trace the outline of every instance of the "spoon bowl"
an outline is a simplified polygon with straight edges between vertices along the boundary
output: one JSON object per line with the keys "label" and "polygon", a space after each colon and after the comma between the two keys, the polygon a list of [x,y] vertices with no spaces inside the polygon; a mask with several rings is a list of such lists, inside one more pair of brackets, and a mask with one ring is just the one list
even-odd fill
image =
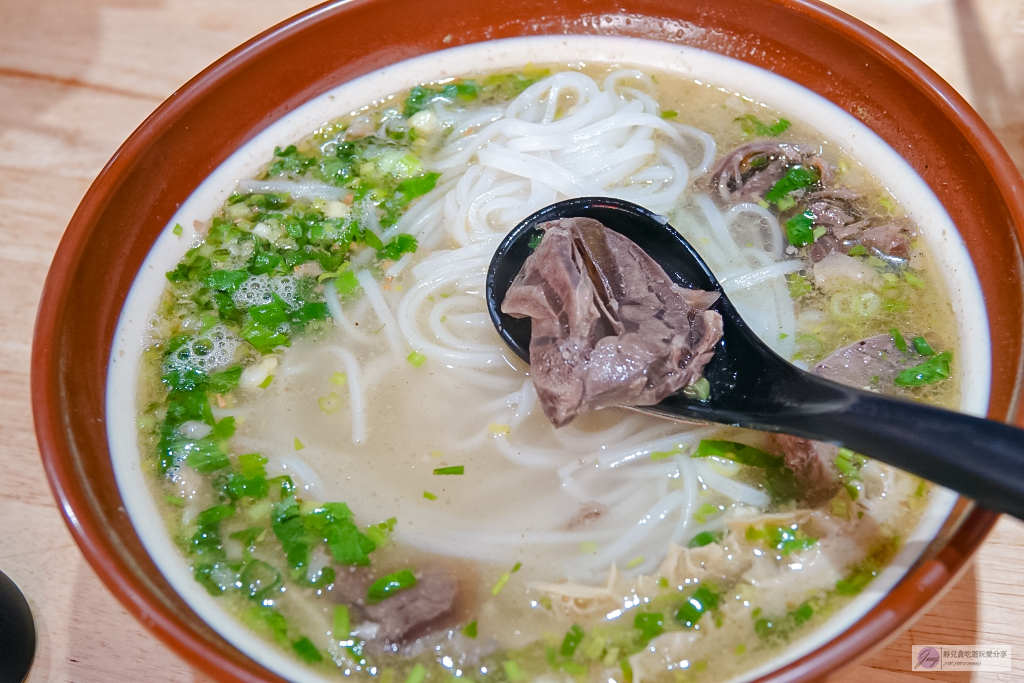
{"label": "spoon bowl", "polygon": [[681,287],[717,291],[721,296],[712,308],[722,314],[723,336],[703,373],[711,388],[708,400],[692,399],[680,391],[653,406],[638,406],[634,408],[664,418],[712,422],[834,443],[890,464],[966,495],[985,507],[1024,519],[1024,431],[1008,425],[843,385],[798,368],[769,348],[745,323],[698,252],[668,223],[668,219],[630,202],[601,196],[564,200],[540,210],[517,225],[500,244],[491,261],[486,282],[486,297],[489,313],[500,336],[514,353],[529,364],[530,319],[516,319],[499,310],[508,290],[532,250],[529,242],[542,233],[536,226],[547,221],[578,217],[592,218],[635,242],[663,268],[668,276]]}

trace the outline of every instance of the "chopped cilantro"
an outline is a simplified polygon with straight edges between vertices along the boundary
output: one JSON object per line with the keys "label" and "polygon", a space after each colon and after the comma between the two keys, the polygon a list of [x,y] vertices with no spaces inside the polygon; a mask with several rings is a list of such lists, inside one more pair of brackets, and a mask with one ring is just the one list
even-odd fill
{"label": "chopped cilantro", "polygon": [[462,633],[470,638],[477,638],[478,632],[478,624],[476,620],[474,620],[462,628]]}
{"label": "chopped cilantro", "polygon": [[535,250],[541,243],[544,237],[544,233],[538,233],[531,237],[528,243],[529,250]]}
{"label": "chopped cilantro", "polygon": [[238,579],[242,590],[250,598],[256,600],[262,600],[268,596],[277,589],[281,582],[281,573],[264,561],[253,559],[246,564]]}
{"label": "chopped cilantro", "polygon": [[806,211],[789,219],[786,223],[786,232],[789,243],[797,247],[802,247],[816,240],[813,227],[814,215],[810,211]]}
{"label": "chopped cilantro", "polygon": [[776,204],[781,209],[785,208],[783,199],[789,200],[789,206],[794,205],[789,193],[812,186],[819,181],[819,173],[816,168],[799,165],[789,166],[785,175],[772,186],[765,196],[767,202]]}
{"label": "chopped cilantro", "polygon": [[319,662],[323,660],[323,656],[320,652],[308,637],[304,636],[292,643],[292,647],[297,656],[303,661],[307,663]]}
{"label": "chopped cilantro", "polygon": [[380,257],[393,260],[398,260],[402,254],[415,252],[418,246],[416,238],[411,235],[403,234],[398,234],[389,243],[380,250]]}

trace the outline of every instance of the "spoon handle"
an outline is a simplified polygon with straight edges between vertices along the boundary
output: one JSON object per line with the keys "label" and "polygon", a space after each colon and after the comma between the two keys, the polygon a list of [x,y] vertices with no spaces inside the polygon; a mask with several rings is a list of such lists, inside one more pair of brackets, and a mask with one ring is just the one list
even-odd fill
{"label": "spoon handle", "polygon": [[773,426],[779,431],[817,440],[833,442],[895,466],[966,495],[986,508],[1024,519],[1024,431],[1010,425],[937,408],[925,404],[889,398],[877,394],[845,388],[848,398],[823,407],[823,412],[798,411],[774,416]]}

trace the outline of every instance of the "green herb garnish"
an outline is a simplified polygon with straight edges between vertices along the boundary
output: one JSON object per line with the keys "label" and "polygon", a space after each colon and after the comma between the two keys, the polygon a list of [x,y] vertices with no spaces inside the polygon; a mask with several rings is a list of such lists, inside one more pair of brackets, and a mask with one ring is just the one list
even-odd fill
{"label": "green herb garnish", "polygon": [[416,579],[410,570],[405,569],[379,578],[369,587],[367,594],[367,603],[376,604],[402,591],[415,587],[417,583]]}
{"label": "green herb garnish", "polygon": [[950,366],[952,354],[949,350],[932,356],[925,362],[911,368],[902,371],[894,380],[896,385],[903,387],[921,386],[935,383],[949,378],[951,373]]}
{"label": "green herb garnish", "polygon": [[744,465],[756,467],[781,467],[784,463],[784,458],[772,455],[760,449],[737,442],[718,440],[702,440],[696,451],[691,457],[697,458],[714,456],[728,459]]}

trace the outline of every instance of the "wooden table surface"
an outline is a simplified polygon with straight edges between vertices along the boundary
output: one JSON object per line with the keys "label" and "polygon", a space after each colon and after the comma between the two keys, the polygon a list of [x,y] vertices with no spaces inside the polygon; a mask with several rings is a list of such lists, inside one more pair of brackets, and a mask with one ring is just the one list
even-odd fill
{"label": "wooden table surface", "polygon": [[[209,63],[251,36],[313,4],[307,0],[0,0],[0,530],[0,569],[20,585],[32,607],[38,633],[38,650],[29,682],[210,682],[161,645],[113,598],[82,557],[65,527],[44,476],[33,431],[29,398],[30,347],[37,302],[52,255],[73,212],[94,177],[126,137],[159,103]],[[838,679],[879,683],[922,681],[1006,681],[1024,678],[1024,524],[1003,518],[961,580],[910,629]],[[969,99],[989,119],[1014,153],[1024,148],[1014,132],[1024,129],[998,94],[1011,97],[1024,91],[1024,6],[1021,0],[977,0],[978,20],[964,25],[963,0],[838,0],[834,4],[883,31],[923,59]],[[1016,658],[1012,674],[910,673],[911,644],[1012,645]],[[962,45],[984,39],[990,48],[967,59]]]}

